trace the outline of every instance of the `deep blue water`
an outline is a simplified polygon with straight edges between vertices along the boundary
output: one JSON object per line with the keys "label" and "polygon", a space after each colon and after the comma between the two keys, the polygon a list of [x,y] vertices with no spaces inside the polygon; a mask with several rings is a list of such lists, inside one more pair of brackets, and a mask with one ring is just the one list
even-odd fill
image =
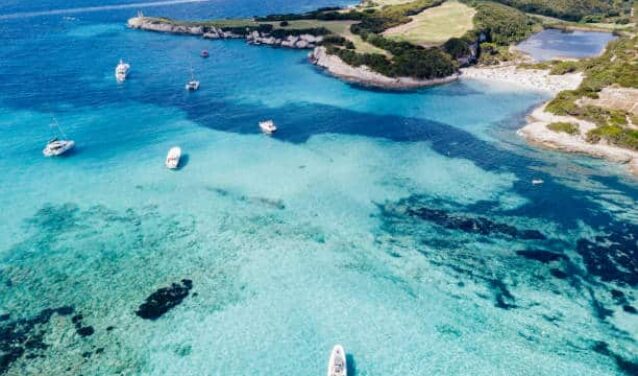
{"label": "deep blue water", "polygon": [[[322,374],[331,346],[342,342],[350,356],[353,375],[512,375],[609,375],[634,373],[636,365],[638,258],[638,184],[619,166],[578,156],[559,154],[527,146],[515,133],[529,110],[548,98],[544,93],[512,91],[468,81],[407,93],[372,91],[338,81],[307,63],[305,51],[251,47],[240,41],[213,41],[128,30],[123,25],[138,7],[36,16],[24,12],[104,6],[104,2],[75,0],[62,6],[56,2],[11,1],[0,4],[0,130],[6,142],[1,156],[0,241],[0,374],[15,375],[176,375],[222,375]],[[340,3],[333,1],[216,1],[142,8],[146,14],[185,18],[234,17],[306,10]],[[194,286],[180,304],[153,322],[134,314],[154,291],[189,278]],[[52,112],[79,147],[67,158],[44,159],[40,152],[50,135],[48,125]],[[182,170],[171,172],[162,167],[166,151],[179,144],[187,155]],[[121,56],[133,65],[129,80],[118,86],[112,72]],[[271,139],[258,133],[257,121],[274,118],[281,130]],[[192,65],[203,86],[194,94],[182,90]],[[197,55],[205,47],[212,53],[206,61]],[[539,187],[530,183],[539,177],[546,182]]]}
{"label": "deep blue water", "polygon": [[598,55],[602,53],[606,45],[615,38],[612,33],[608,32],[576,31],[566,31],[555,29],[546,29],[532,36],[518,45],[517,48],[521,51],[529,55],[537,61],[546,61],[559,58],[570,58],[574,59],[590,57]]}

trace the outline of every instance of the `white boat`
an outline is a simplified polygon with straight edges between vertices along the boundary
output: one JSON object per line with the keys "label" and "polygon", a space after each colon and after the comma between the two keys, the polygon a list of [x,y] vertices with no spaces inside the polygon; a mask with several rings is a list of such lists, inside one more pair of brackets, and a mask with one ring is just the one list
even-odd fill
{"label": "white boat", "polygon": [[272,134],[277,131],[277,127],[276,126],[272,120],[269,120],[265,121],[259,122],[259,126],[263,133],[268,134]]}
{"label": "white boat", "polygon": [[126,63],[121,59],[120,60],[115,70],[115,76],[118,82],[122,82],[125,81],[128,75],[130,68],[130,64]]}
{"label": "white boat", "polygon": [[179,147],[172,147],[169,151],[166,158],[165,164],[167,168],[172,169],[176,169],[179,165],[180,160],[181,156],[181,148]]}
{"label": "white boat", "polygon": [[332,350],[329,360],[328,367],[327,376],[347,376],[347,364],[345,351],[341,345],[335,345]]}
{"label": "white boat", "polygon": [[196,80],[195,78],[193,69],[191,67],[191,80],[185,85],[185,89],[189,91],[194,91],[198,90],[200,85],[200,81]]}
{"label": "white boat", "polygon": [[545,182],[541,179],[533,179],[532,182],[533,185],[540,185],[544,183]]}
{"label": "white boat", "polygon": [[53,138],[48,142],[46,146],[43,150],[43,154],[47,157],[59,156],[70,150],[75,146],[75,142],[72,140],[61,140],[57,138]]}
{"label": "white boat", "polygon": [[74,148],[75,144],[74,140],[68,140],[65,135],[55,118],[53,118],[50,126],[54,129],[54,134],[59,134],[62,138],[57,137],[57,136],[49,140],[43,151],[44,156],[48,157],[59,156]]}

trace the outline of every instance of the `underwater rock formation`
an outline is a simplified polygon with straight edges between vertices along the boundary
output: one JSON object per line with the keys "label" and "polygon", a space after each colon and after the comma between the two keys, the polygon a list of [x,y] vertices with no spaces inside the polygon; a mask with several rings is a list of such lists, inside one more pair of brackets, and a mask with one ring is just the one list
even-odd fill
{"label": "underwater rock formation", "polygon": [[160,288],[148,297],[144,303],[140,305],[136,313],[141,318],[149,320],[156,320],[173,308],[181,303],[188,295],[193,285],[191,280],[187,279],[183,279],[180,283],[174,283],[167,287]]}

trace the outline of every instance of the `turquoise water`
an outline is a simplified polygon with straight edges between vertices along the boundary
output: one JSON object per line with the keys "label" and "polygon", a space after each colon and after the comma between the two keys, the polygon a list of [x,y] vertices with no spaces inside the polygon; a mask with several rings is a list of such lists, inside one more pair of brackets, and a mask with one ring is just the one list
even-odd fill
{"label": "turquoise water", "polygon": [[[0,128],[6,142],[0,160],[3,193],[0,200],[0,374],[15,375],[323,375],[331,346],[340,342],[350,354],[351,375],[618,375],[635,373],[636,364],[638,257],[637,183],[614,164],[532,149],[514,135],[528,110],[546,99],[546,94],[505,90],[469,81],[408,93],[370,91],[335,80],[306,63],[305,52],[247,46],[241,41],[211,41],[126,30],[122,24],[136,11],[130,8],[25,18],[26,14],[60,5],[17,1],[2,4],[0,12],[14,16],[0,21]],[[303,10],[335,3],[270,1],[266,10],[256,1],[218,1],[147,8],[145,13],[181,17],[220,17]],[[191,279],[194,286],[185,299],[157,320],[145,320],[134,314],[151,293],[183,279]],[[71,156],[54,160],[41,157],[51,111],[79,146]],[[162,164],[166,151],[179,144],[187,155],[181,171],[167,171]],[[131,79],[116,85],[112,70],[121,56],[132,63]],[[281,130],[272,138],[259,134],[256,123],[264,118],[274,118]],[[203,85],[197,93],[183,92],[191,63]],[[74,1],[69,7],[96,6],[97,1]],[[203,47],[212,53],[207,61],[197,57]],[[541,187],[530,184],[536,177],[546,181]]]}
{"label": "turquoise water", "polygon": [[566,31],[554,29],[546,29],[532,36],[518,45],[519,50],[529,55],[537,61],[546,61],[559,58],[566,58],[577,59],[595,56],[601,54],[609,42],[616,38],[612,33],[606,32],[580,31]]}

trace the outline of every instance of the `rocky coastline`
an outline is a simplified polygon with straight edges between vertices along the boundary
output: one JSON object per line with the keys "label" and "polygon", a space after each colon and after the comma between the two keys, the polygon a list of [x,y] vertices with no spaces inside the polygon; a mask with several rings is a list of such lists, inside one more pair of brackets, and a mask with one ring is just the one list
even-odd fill
{"label": "rocky coastline", "polygon": [[164,33],[198,36],[207,39],[245,39],[249,44],[298,49],[313,49],[323,41],[323,36],[316,36],[311,34],[289,35],[282,37],[275,37],[269,32],[254,30],[242,34],[221,27],[196,25],[180,24],[163,19],[139,16],[129,19],[127,24],[129,28]]}
{"label": "rocky coastline", "polygon": [[329,74],[346,81],[364,86],[393,90],[406,90],[448,83],[459,79],[459,74],[437,79],[421,80],[409,77],[389,77],[373,71],[365,66],[356,67],[349,65],[337,56],[328,54],[325,47],[320,46],[324,36],[303,33],[299,35],[289,35],[282,37],[277,37],[266,31],[250,30],[243,34],[239,34],[235,31],[213,26],[192,25],[176,23],[166,19],[138,16],[128,20],[128,28],[172,34],[197,36],[208,39],[245,39],[249,44],[298,49],[308,49],[313,51],[309,54],[310,62],[326,70]]}

